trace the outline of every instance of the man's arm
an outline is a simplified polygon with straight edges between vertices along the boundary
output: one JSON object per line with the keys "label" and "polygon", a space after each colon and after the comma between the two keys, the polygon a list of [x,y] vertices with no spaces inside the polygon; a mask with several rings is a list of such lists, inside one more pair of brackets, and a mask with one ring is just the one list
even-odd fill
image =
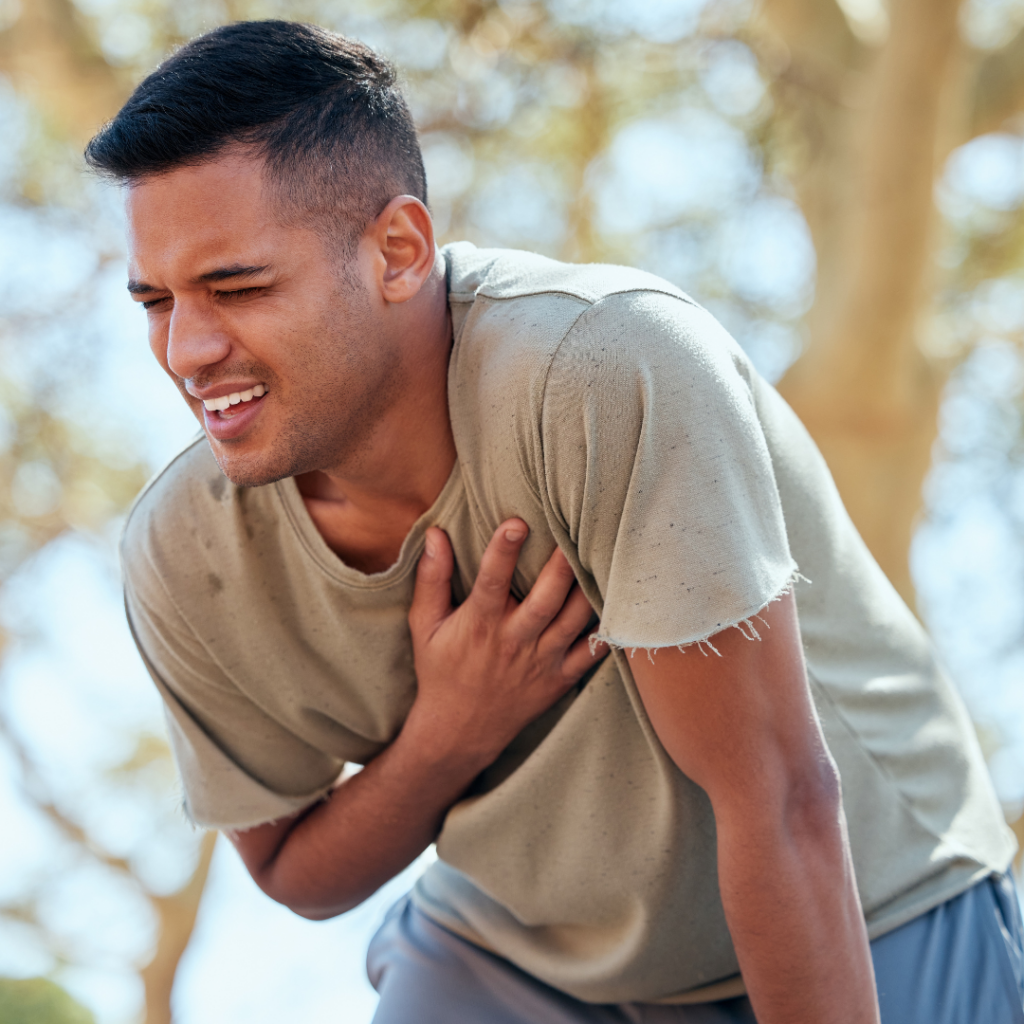
{"label": "man's arm", "polygon": [[511,579],[527,530],[521,520],[510,520],[500,526],[486,551],[471,595],[455,612],[451,606],[452,551],[445,534],[436,528],[428,530],[425,555],[420,562],[410,619],[418,683],[417,697],[402,729],[391,745],[357,774],[336,787],[330,798],[295,816],[255,828],[227,833],[256,882],[268,895],[305,917],[322,920],[353,908],[410,863],[437,835],[447,810],[526,725],[548,709],[608,652],[592,653],[580,635],[593,613],[563,555],[556,550],[521,605],[510,596]]}
{"label": "man's arm", "polygon": [[629,663],[655,732],[678,767],[707,792],[713,808],[717,832],[719,881],[726,917],[751,1002],[760,1024],[873,1024],[879,1020],[872,965],[863,916],[856,888],[836,767],[825,745],[807,683],[794,597],[791,593],[762,611],[761,640],[750,640],[731,628],[712,639],[722,657],[668,648],[655,652],[652,662],[640,654]]}

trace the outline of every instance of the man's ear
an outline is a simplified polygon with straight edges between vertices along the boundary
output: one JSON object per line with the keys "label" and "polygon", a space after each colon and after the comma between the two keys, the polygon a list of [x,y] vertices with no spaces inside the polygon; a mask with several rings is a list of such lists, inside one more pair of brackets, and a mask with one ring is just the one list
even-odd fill
{"label": "man's ear", "polygon": [[429,212],[421,201],[412,196],[402,195],[392,199],[371,226],[369,233],[379,254],[375,261],[378,269],[378,284],[383,298],[390,303],[405,302],[417,294],[433,268],[435,256],[435,245],[432,221]]}

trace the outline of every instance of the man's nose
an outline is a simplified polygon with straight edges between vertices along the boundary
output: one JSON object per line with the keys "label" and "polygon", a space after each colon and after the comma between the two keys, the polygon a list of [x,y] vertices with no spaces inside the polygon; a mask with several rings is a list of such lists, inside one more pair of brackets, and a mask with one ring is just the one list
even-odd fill
{"label": "man's nose", "polygon": [[213,366],[225,359],[230,353],[232,346],[230,335],[212,311],[205,309],[203,301],[186,298],[176,300],[170,318],[167,351],[168,368],[179,378],[186,379],[199,375],[205,368]]}

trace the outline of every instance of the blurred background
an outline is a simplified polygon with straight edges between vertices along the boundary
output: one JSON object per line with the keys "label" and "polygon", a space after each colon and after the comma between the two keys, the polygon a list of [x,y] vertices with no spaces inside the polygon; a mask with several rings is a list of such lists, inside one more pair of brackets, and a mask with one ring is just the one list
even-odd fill
{"label": "blurred background", "polygon": [[127,506],[145,479],[195,433],[196,425],[147,352],[144,318],[126,296],[120,195],[84,174],[80,150],[144,74],[183,39],[231,20],[268,17],[308,20],[362,38],[399,62],[421,134],[439,238],[530,249],[568,260],[626,262],[666,276],[715,312],[796,409],[822,448],[858,527],[888,575],[928,626],[974,717],[1007,817],[1020,834],[1024,796],[1024,363],[1024,0],[321,0],[0,0],[0,1024],[167,1024],[199,1024],[369,1022],[376,1000],[361,967],[366,942],[388,903],[409,885],[417,864],[361,908],[330,923],[303,922],[260,895],[229,847],[185,824],[157,700],[126,633],[115,545]]}

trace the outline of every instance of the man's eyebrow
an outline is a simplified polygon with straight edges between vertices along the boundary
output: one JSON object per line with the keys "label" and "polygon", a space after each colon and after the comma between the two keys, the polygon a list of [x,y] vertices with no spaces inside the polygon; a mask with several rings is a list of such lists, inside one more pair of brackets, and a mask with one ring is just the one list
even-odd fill
{"label": "man's eyebrow", "polygon": [[[217,268],[193,279],[194,283],[206,283],[241,278],[255,277],[270,269],[270,265],[252,265],[233,264],[223,267]],[[152,293],[159,290],[153,286],[141,281],[130,279],[127,288],[130,294],[141,295]]]}
{"label": "man's eyebrow", "polygon": [[271,265],[249,265],[233,264],[228,266],[215,269],[194,279],[196,283],[214,282],[231,279],[252,277],[257,276],[269,269]]}

